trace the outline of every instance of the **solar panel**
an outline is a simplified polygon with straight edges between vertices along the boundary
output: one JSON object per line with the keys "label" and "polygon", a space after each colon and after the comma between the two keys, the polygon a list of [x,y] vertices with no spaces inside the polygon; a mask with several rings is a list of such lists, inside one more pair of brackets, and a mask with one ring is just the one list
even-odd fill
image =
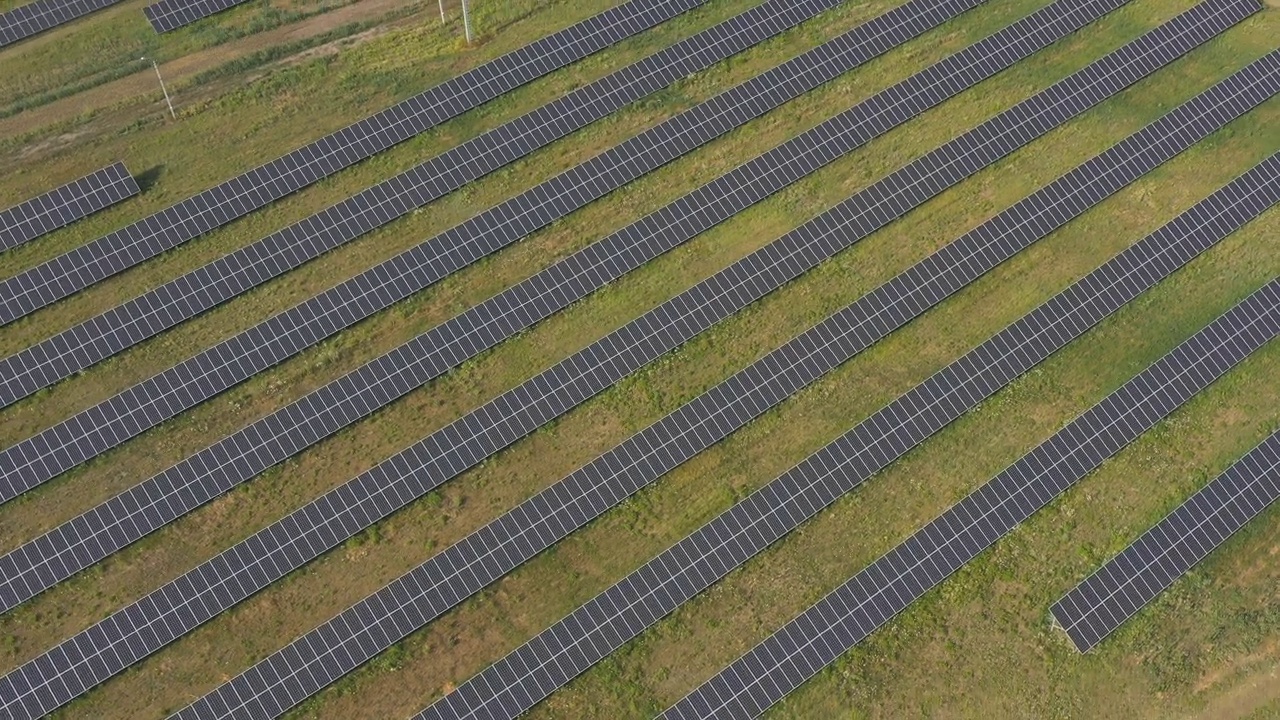
{"label": "solar panel", "polygon": [[0,14],[0,48],[1,48],[117,3],[122,0],[39,0]]}
{"label": "solar panel", "polygon": [[1052,615],[1081,653],[1089,651],[1240,529],[1280,497],[1280,433],[1274,433],[1222,474],[1190,498],[1105,565],[1058,601],[1051,609]]}
{"label": "solar panel", "polygon": [[[0,406],[7,405],[202,312],[227,301],[512,162],[694,72],[780,33],[836,4],[840,0],[771,0],[660,52],[624,68],[293,225],[197,269],[0,362]],[[696,117],[664,123],[522,194],[466,225],[469,234],[454,232],[392,258],[331,292],[346,295],[312,300],[327,309],[352,300],[351,285],[367,291],[406,271],[406,256],[427,265],[433,282],[483,256],[473,248],[500,225],[511,243],[523,235],[533,221],[529,211],[549,206],[564,214],[697,147],[737,125],[736,109],[744,123],[758,104],[784,100],[785,90],[774,87],[735,107],[707,107]],[[269,366],[268,355],[247,365],[241,360],[257,351],[237,347],[255,328],[209,352],[203,360],[217,357],[218,367],[203,362],[194,375],[218,377],[217,391]],[[277,323],[254,344],[270,343],[274,333],[288,330]],[[170,412],[176,412],[209,396],[201,393]],[[292,355],[320,339],[288,348]],[[224,366],[238,363],[241,370],[229,373]],[[147,399],[134,396],[131,405],[145,404]],[[85,433],[98,429],[76,421]]]}
{"label": "solar panel", "polygon": [[[515,717],[779,538],[1019,374],[1019,362],[1033,365],[1076,330],[1068,326],[1039,326],[1022,321],[878,413],[816,455],[723,514],[451,693],[421,716],[426,718]],[[1082,315],[1067,315],[1067,320],[1086,327],[1098,315],[1105,315],[1097,304],[1067,309]],[[1150,276],[1158,270],[1143,268]]]}
{"label": "solar panel", "polygon": [[168,32],[248,1],[249,0],[162,0],[160,2],[144,7],[144,13],[154,30],[158,33]]}
{"label": "solar panel", "polygon": [[[1132,72],[1091,65],[1110,89],[1098,90],[1099,85],[1059,84],[1034,104],[1024,104],[958,139],[713,277],[513,391],[387,461],[51,651],[0,682],[0,693],[40,708],[44,691],[59,693],[64,684],[88,688],[197,625],[356,532],[603,389],[635,369],[932,196],[1132,82]],[[1065,0],[1034,16],[1038,22],[1016,24],[994,56],[982,57],[977,68],[959,68],[965,81],[929,73],[936,80],[954,87],[1024,56],[1100,16],[1123,2]],[[163,510],[191,501],[191,488],[163,496]],[[1163,62],[1159,54],[1140,58],[1151,71]],[[128,518],[130,529],[149,520],[142,513]],[[94,540],[115,543],[110,534]],[[119,524],[114,531],[132,532]]]}
{"label": "solar panel", "polygon": [[[1260,72],[1253,68],[1235,75],[995,217],[846,308],[527,501],[254,666],[182,712],[178,717],[266,716],[295,703],[368,660],[647,485],[935,305],[995,266],[1280,90],[1280,76],[1258,83]],[[1270,84],[1270,91],[1255,92],[1256,84]]]}
{"label": "solar panel", "polygon": [[[1280,332],[1280,283],[1278,279],[1236,306],[979,489],[793,620],[666,712],[663,717],[672,720],[755,717],[857,643],[1084,476]],[[1116,269],[1091,290],[1105,294],[1103,284],[1122,277],[1123,270]],[[1252,218],[1253,208],[1240,208]]]}
{"label": "solar panel", "polygon": [[0,325],[7,324],[53,302],[236,219],[529,82],[702,4],[707,0],[632,0],[478,67],[407,100],[104,237],[82,246],[0,283]]}
{"label": "solar panel", "polygon": [[139,193],[139,186],[122,163],[117,162],[12,208],[0,211],[0,251],[12,249],[54,230],[60,228]]}
{"label": "solar panel", "polygon": [[[492,453],[550,419],[549,412],[563,412],[710,325],[905,212],[906,208],[953,184],[988,162],[982,153],[1011,151],[1032,138],[1012,139],[1021,126],[1012,114],[991,122],[895,174],[817,220],[776,242],[781,249],[763,249],[451,425],[402,455],[429,457],[432,469],[459,453],[468,458]],[[484,347],[485,334],[518,329],[507,324],[533,311],[520,295],[507,294],[415,339],[168,471],[128,491],[0,558],[0,607],[10,608],[90,563],[182,515],[286,457],[457,364]],[[875,136],[895,118],[901,123],[921,111],[921,99],[946,97],[1051,42],[1037,23],[1048,17],[1061,37],[1124,0],[1096,0],[1092,3],[1056,7],[992,40],[920,74],[913,81],[930,91],[904,96],[899,85],[783,147],[802,150],[851,148]],[[422,481],[394,458],[383,464],[395,471],[376,470],[356,483]],[[1084,109],[1023,105],[1014,110],[1060,122]],[[343,508],[357,497],[375,505],[388,501],[382,494],[361,492],[333,504],[322,498],[323,508]],[[776,168],[788,163],[803,167],[807,156],[773,157]],[[877,201],[912,191],[910,205]],[[303,509],[313,515],[307,526],[324,526],[324,512]],[[775,182],[784,176],[762,171],[755,176]],[[359,510],[379,518],[393,508]],[[1102,99],[1097,88],[1088,88],[1090,104]],[[846,228],[832,244],[830,226]],[[535,278],[520,291],[543,289]],[[472,320],[504,315],[486,326]],[[625,353],[625,362],[606,362]],[[690,195],[704,200],[700,190]],[[1064,84],[1057,93],[1071,92]]]}

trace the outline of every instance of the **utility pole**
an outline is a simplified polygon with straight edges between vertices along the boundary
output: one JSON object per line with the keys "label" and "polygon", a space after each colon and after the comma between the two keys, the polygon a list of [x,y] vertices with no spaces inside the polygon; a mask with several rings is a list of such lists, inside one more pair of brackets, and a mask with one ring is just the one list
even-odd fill
{"label": "utility pole", "polygon": [[445,11],[443,3],[443,0],[438,0],[439,6],[440,16],[442,25],[446,23],[446,18]]}
{"label": "utility pole", "polygon": [[461,0],[462,9],[467,45],[472,45],[472,34],[469,19],[469,15],[467,3],[467,0]]}
{"label": "utility pole", "polygon": [[[176,115],[169,95],[165,86],[156,61],[153,58],[151,61],[163,93],[167,105],[172,118],[176,120]],[[145,61],[148,59],[142,56],[141,60]]]}

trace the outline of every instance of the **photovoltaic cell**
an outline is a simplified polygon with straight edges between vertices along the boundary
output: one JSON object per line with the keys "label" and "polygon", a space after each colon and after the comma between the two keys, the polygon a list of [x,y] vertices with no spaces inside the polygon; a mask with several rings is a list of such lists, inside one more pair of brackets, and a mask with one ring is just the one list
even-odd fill
{"label": "photovoltaic cell", "polygon": [[[1274,281],[1226,313],[983,486],[747,653],[664,714],[668,720],[756,717],[1026,519],[1280,332],[1280,281]],[[1120,271],[1099,281],[1098,291],[1117,291],[1102,286],[1119,278]]]}
{"label": "photovoltaic cell", "polygon": [[168,32],[248,1],[249,0],[162,0],[160,2],[144,7],[144,13],[154,30],[158,33]]}
{"label": "photovoltaic cell", "polygon": [[1276,432],[1154,526],[1094,574],[1068,593],[1051,608],[1052,615],[1078,649],[1085,653],[1099,643],[1179,578],[1280,497],[1280,434]]}
{"label": "photovoltaic cell", "polygon": [[[1066,313],[1064,323],[1040,326],[1036,315],[1024,319],[872,417],[835,442],[723,514],[424,711],[421,718],[515,717],[810,517],[1018,375],[1106,312],[1096,304],[1058,308]],[[1120,294],[1104,290],[1099,295],[1111,300]],[[1160,274],[1158,269],[1144,268],[1148,276]]]}
{"label": "photovoltaic cell", "polygon": [[524,503],[251,668],[179,714],[179,718],[262,717],[291,706],[371,658],[655,480],[938,303],[1008,257],[1046,235],[1280,89],[1280,74],[1269,74],[1255,65],[1209,90],[1123,142],[1010,208],[874,291]]}
{"label": "photovoltaic cell", "polygon": [[[1076,75],[918,161],[588,348],[584,351],[316,501],[0,680],[0,695],[16,698],[10,707],[28,707],[37,714],[46,697],[64,687],[88,688],[367,526],[606,387],[615,381],[934,195],[1165,64],[1168,50],[1195,42],[1191,31],[1160,44],[1160,48],[1123,60],[1115,55],[1090,67],[1091,79]],[[1064,0],[1035,16],[1037,24],[1020,23],[1000,57],[985,59],[984,68],[1012,62],[1114,8],[1119,2]],[[175,493],[164,499],[167,506],[189,502],[189,494]],[[147,519],[138,514],[129,520],[130,528]],[[943,77],[942,82],[972,82]],[[965,79],[982,71],[967,70]]]}
{"label": "photovoltaic cell", "polygon": [[[876,97],[773,150],[455,318],[406,345],[288,406],[38,540],[44,550],[0,558],[0,603],[17,603],[63,576],[33,565],[61,567],[58,573],[71,573],[120,546],[110,543],[86,553],[86,539],[121,518],[136,515],[158,499],[163,506],[173,487],[203,484],[199,497],[212,497],[349,424],[636,267],[789,184],[965,86],[937,82],[933,71]],[[941,21],[944,15],[968,6],[923,3],[899,8],[864,26],[867,36],[846,49],[846,62],[887,49],[889,44]],[[60,427],[117,442],[142,429],[136,414],[148,407],[136,393],[98,413],[85,414]],[[5,481],[17,483],[14,494],[46,477],[53,464],[47,459],[65,447],[65,443],[39,455],[19,445],[0,456]],[[163,391],[167,409],[213,387],[208,367],[178,368],[150,386]],[[308,316],[324,332],[337,332],[330,319],[343,314],[336,304],[320,304]],[[245,368],[253,361],[216,349],[204,355]],[[985,56],[965,53],[963,62],[947,71],[977,67]],[[125,412],[105,433],[101,425],[117,408]],[[178,515],[152,515],[148,527],[155,528]],[[795,74],[775,79],[778,86],[800,86]],[[280,347],[297,349],[297,336],[285,336]],[[496,227],[481,215],[476,225],[486,232]],[[136,535],[115,533],[116,543],[127,543]],[[738,117],[746,113],[729,106],[724,112]],[[66,547],[52,535],[74,538]],[[5,588],[23,588],[8,596]]]}
{"label": "photovoltaic cell", "polygon": [[19,205],[0,212],[0,251],[12,249],[54,230],[60,228],[139,193],[139,186],[122,163],[118,162]]}
{"label": "photovoltaic cell", "polygon": [[98,239],[0,283],[0,325],[7,324],[49,304],[279,199],[518,87],[700,5],[707,0],[632,0],[478,67],[414,97],[111,234]]}
{"label": "photovoltaic cell", "polygon": [[[0,362],[0,407],[13,402],[253,288],[521,158],[641,98],[815,16],[840,0],[772,0],[622,69],[276,233],[199,268]],[[525,234],[535,220],[551,221],[529,213],[550,205],[561,216],[731,129],[736,123],[750,118],[749,112],[786,91],[776,86],[743,93],[742,104],[719,103],[690,118],[666,122],[514,198],[458,229],[389,260],[307,303],[309,308],[320,305],[326,313],[355,297],[350,288],[378,289],[415,262],[433,282],[481,257],[477,246],[501,227],[509,244]],[[275,317],[266,321],[267,333],[252,328],[195,359],[194,377],[216,377],[215,392],[285,358],[277,352],[257,354],[258,348],[294,328]],[[209,396],[201,391],[170,411],[181,410]],[[320,340],[301,345],[295,335],[289,344],[290,355]],[[129,403],[133,408],[148,403],[134,388]],[[82,435],[102,429],[75,419]]]}
{"label": "photovoltaic cell", "polygon": [[122,0],[37,0],[37,1],[0,14],[0,48],[7,46],[34,35],[117,3]]}

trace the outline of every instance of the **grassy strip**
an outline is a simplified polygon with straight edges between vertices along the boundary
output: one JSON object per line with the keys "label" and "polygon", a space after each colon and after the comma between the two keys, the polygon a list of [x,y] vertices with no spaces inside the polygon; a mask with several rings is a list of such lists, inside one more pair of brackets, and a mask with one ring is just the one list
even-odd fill
{"label": "grassy strip", "polygon": [[229,62],[198,74],[182,86],[184,89],[198,87],[220,79],[242,74],[259,68],[282,59],[288,58],[310,49],[352,36],[383,24],[407,17],[418,11],[413,8],[407,7],[388,14],[379,18],[347,24],[316,36],[268,48]]}

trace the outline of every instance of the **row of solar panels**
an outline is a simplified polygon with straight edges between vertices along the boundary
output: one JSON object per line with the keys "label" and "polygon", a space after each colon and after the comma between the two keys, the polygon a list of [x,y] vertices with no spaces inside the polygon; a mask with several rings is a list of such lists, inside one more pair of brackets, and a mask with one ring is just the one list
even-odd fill
{"label": "row of solar panels", "polygon": [[128,172],[123,163],[117,162],[25,202],[0,212],[0,251],[12,249],[59,228],[64,227],[133,196],[141,192],[136,179]]}
{"label": "row of solar panels", "polygon": [[[1200,18],[1198,23],[1195,18],[1187,21],[1187,27],[1183,28],[1184,36],[1178,39],[1186,46],[1184,47],[1179,46],[1176,42],[1172,42],[1164,48],[1165,55],[1156,54],[1154,59],[1150,56],[1140,56],[1135,55],[1134,58],[1121,58],[1118,55],[1114,61],[1116,68],[1116,72],[1120,73],[1120,77],[1108,77],[1106,83],[1103,83],[1102,87],[1095,86],[1089,87],[1087,82],[1082,79],[1078,79],[1078,83],[1079,87],[1070,87],[1070,85],[1063,85],[1060,91],[1064,96],[1056,100],[1067,103],[1061,106],[1052,106],[1045,111],[1051,111],[1049,116],[1055,123],[1059,123],[1079,111],[1084,109],[1084,106],[1090,105],[1117,90],[1122,86],[1126,85],[1144,74],[1150,72],[1161,64],[1167,63],[1172,57],[1180,54],[1209,35],[1220,30],[1235,19],[1239,19],[1236,15],[1243,17],[1242,9],[1251,9],[1256,8],[1256,6],[1239,3],[1234,4],[1227,4],[1226,9],[1218,8],[1220,14],[1216,16],[1217,24],[1212,21],[1216,19],[1208,16],[1208,12],[1201,14],[1205,16]],[[689,295],[690,299],[701,301],[700,305],[687,304],[679,310],[674,310],[670,312],[666,318],[657,317],[664,320],[675,320],[676,323],[689,322],[688,318],[680,313],[687,313],[687,310],[704,310],[718,302],[724,302],[724,307],[713,307],[717,314],[709,318],[703,318],[703,322],[708,324],[723,315],[730,313],[742,304],[753,299],[756,293],[762,293],[773,289],[770,287],[750,288],[750,290],[745,292],[741,290],[741,284],[742,278],[740,272],[739,277],[733,277],[733,275],[725,275],[732,278],[732,282],[723,282],[721,287],[712,287],[712,291],[720,291],[737,292],[741,293],[739,299],[733,299],[733,305],[729,304],[723,300],[726,295],[724,292],[716,292],[704,293],[700,296],[696,295]],[[880,190],[887,190],[891,194],[886,196],[891,198],[895,202],[900,200],[903,195],[910,197],[911,203],[905,206],[889,204],[886,206],[888,214],[881,219],[877,220],[874,214],[867,218],[859,217],[851,217],[843,219],[848,223],[854,223],[853,227],[858,227],[862,234],[869,232],[869,228],[879,227],[873,223],[878,222],[882,224],[888,222],[902,213],[911,205],[918,204],[918,202],[923,201],[924,197],[915,197],[915,192],[924,192],[918,190],[919,187],[917,183],[926,177],[922,174],[918,177],[911,176],[911,174],[906,174],[896,186],[883,186]],[[1060,18],[1056,20],[1059,27],[1055,28],[1058,35],[1051,35],[1048,33],[1042,37],[1036,37],[1031,41],[1025,40],[1025,37],[1015,37],[1016,33],[1010,33],[1005,40],[1014,40],[1023,41],[1023,45],[1016,47],[1002,47],[1001,51],[1005,54],[999,59],[1006,64],[1017,58],[1012,53],[1028,54],[1036,48],[1036,45],[1032,45],[1032,41],[1040,45],[1046,44],[1055,38],[1070,32],[1070,28],[1064,29],[1066,23]],[[594,389],[594,382],[590,386],[582,387],[574,387],[577,386],[585,386],[587,380],[595,380],[595,382],[609,382],[604,379],[585,378],[580,374],[575,377],[569,377],[563,378],[563,387],[568,389],[571,392],[576,390],[580,392],[591,393],[598,392],[598,389]],[[668,336],[664,337],[658,332],[653,332],[653,328],[644,328],[644,332],[648,334],[635,333],[635,336],[640,338],[640,347],[632,347],[630,352],[649,350],[649,348],[644,347],[644,343],[651,345],[655,342],[660,342],[667,343],[672,342],[672,338]],[[966,169],[960,170],[950,167],[950,159],[947,159],[947,163],[937,160],[933,168],[928,165],[913,165],[918,173],[924,173],[918,168],[925,168],[929,172],[946,174],[952,172],[958,172],[962,174],[967,174],[974,170]],[[777,264],[777,258],[768,259],[768,256],[762,256],[763,260],[759,260],[759,265],[752,268],[757,273],[763,272],[771,274],[776,271],[781,266],[785,266],[786,260],[781,264]],[[790,268],[786,271],[792,275],[801,272],[809,265],[817,261],[811,258],[807,258],[803,255],[797,255],[798,260],[792,258],[790,262],[795,264]],[[1042,24],[1047,27],[1053,27],[1052,13],[1043,17],[1036,18],[1037,22],[1024,27],[1023,31],[1028,28],[1033,30],[1028,34],[1034,36],[1039,30],[1038,24]],[[1082,18],[1079,14],[1079,8],[1071,8],[1071,5],[1081,5],[1078,3],[1074,4],[1063,4],[1055,5],[1055,8],[1062,10],[1069,7],[1072,12],[1076,13],[1076,17],[1070,18],[1071,22],[1081,23],[1088,22],[1088,17]],[[527,392],[525,397],[519,397],[515,399],[522,404],[526,402],[536,402],[537,398],[534,397],[534,393],[540,391],[545,387],[545,382],[543,387],[536,387]],[[463,423],[460,430],[470,430],[475,437],[483,437],[485,432],[493,433],[493,428],[480,428],[478,424],[473,428],[468,428]],[[601,351],[599,355],[599,360],[617,360],[616,347],[608,347],[604,349],[610,352]],[[515,436],[507,437],[507,433],[498,433],[494,442],[499,443],[498,447],[514,440]],[[1134,73],[1138,73],[1134,68],[1142,67],[1142,63],[1150,65],[1138,74],[1131,78],[1125,78],[1120,70],[1128,69]],[[793,242],[820,242],[823,232],[813,231],[813,237],[807,237],[802,240]],[[976,140],[984,140],[988,141],[999,140],[995,137],[971,136],[965,136],[964,141],[969,142]],[[438,443],[436,450],[440,451],[440,455],[447,455],[449,451],[455,450],[453,447],[449,447],[443,443]],[[979,67],[981,67],[989,73],[996,72],[996,68],[988,69],[985,63],[991,63],[992,59],[983,58],[979,60]],[[141,625],[135,628],[138,632],[148,634],[155,633],[156,625],[151,625],[150,628],[144,628]],[[78,654],[86,659],[86,665],[94,665],[96,660],[100,662],[100,659],[93,659],[81,650]],[[948,178],[944,178],[937,181],[943,183],[935,192],[948,184],[959,181],[959,178],[952,179]],[[270,702],[288,702],[292,696],[288,692]],[[1092,12],[1095,18],[1097,13],[1104,12],[1106,8],[1102,8],[1101,4],[1093,4]],[[443,466],[444,470],[452,474],[453,468],[451,461],[445,460]],[[819,252],[818,259],[824,251],[828,255],[838,250],[838,246],[831,249],[816,251]],[[1043,94],[1036,97],[1042,97],[1041,103],[1055,101],[1051,95],[1045,100]],[[130,643],[123,643],[118,647],[114,647],[113,653],[119,653],[121,648],[126,646]],[[859,118],[865,122],[874,122],[873,114],[867,117]],[[457,438],[452,438],[447,436],[443,436],[445,440],[457,445]],[[805,247],[797,246],[790,249],[803,254]],[[68,679],[64,677],[56,679],[54,683],[67,683]],[[1124,66],[1125,61],[1131,61],[1136,64],[1132,67],[1126,68]],[[73,657],[77,655],[76,648],[73,648],[73,651],[68,653],[67,657]],[[365,512],[373,506],[376,511],[376,505],[371,505],[368,507],[362,507],[361,512]],[[1014,128],[1009,132],[1016,132],[1021,131],[1025,132],[1025,128]],[[1018,138],[1019,141],[1014,147],[1021,143],[1029,140],[1029,138]],[[1049,122],[1046,118],[1038,117],[1036,122]],[[557,410],[562,411],[568,409],[557,409],[557,407],[548,406],[542,411],[547,411],[547,407],[552,407],[552,411]],[[659,345],[657,350],[650,350],[650,352],[662,352],[662,345]],[[286,542],[297,542],[299,538],[289,538]],[[1006,122],[1014,122],[1014,120],[1007,118],[1006,115],[1001,115],[1001,117],[1006,119]],[[1202,36],[1196,34],[1201,30],[1209,34]],[[507,406],[510,407],[516,406],[514,402],[508,402]],[[1096,73],[1101,68],[1091,68],[1092,72]],[[1024,112],[1030,110],[1027,108],[1015,109]],[[675,342],[678,342],[683,336],[677,336]],[[1116,83],[1115,87],[1107,87],[1111,83]],[[169,624],[171,620],[164,620],[163,624]],[[920,100],[909,96],[910,100],[918,101]],[[1150,44],[1155,45],[1157,41],[1148,41]],[[1018,45],[1018,42],[1010,42],[1010,45]],[[314,673],[314,669],[310,669],[307,673]],[[237,584],[243,582],[243,579],[238,579]],[[508,430],[508,432],[518,432],[518,430]],[[1056,110],[1057,115],[1053,114],[1051,110]],[[1139,46],[1139,50],[1152,50],[1150,49],[1143,49]],[[996,132],[994,128],[987,132]],[[486,420],[494,417],[490,414]],[[749,268],[750,265],[744,265],[744,268]],[[640,363],[643,363],[643,357],[640,358]],[[625,373],[627,369],[622,369],[621,372]],[[1044,131],[1040,128],[1036,128],[1040,132]],[[671,329],[668,329],[667,333],[672,333]],[[683,327],[679,332],[685,332]],[[207,598],[201,602],[207,603]],[[141,619],[147,619],[144,614]],[[295,675],[298,669],[293,669]],[[864,226],[863,228],[863,223],[871,223]],[[958,152],[952,148],[951,152]],[[629,342],[633,338],[626,338]],[[187,613],[191,612],[187,606]],[[214,596],[215,593],[211,593],[210,597]],[[1160,51],[1160,46],[1155,48]],[[886,114],[889,118],[893,115]],[[978,163],[976,158],[973,163]],[[846,227],[843,232],[848,232]],[[139,635],[134,635],[135,640]],[[937,77],[933,77],[934,81],[936,81]],[[1234,117],[1234,115],[1228,115],[1228,117]],[[1008,150],[1003,150],[1006,152],[1012,149],[1012,147]],[[457,340],[457,338],[451,338],[451,340]],[[285,555],[288,555],[288,551],[285,551]],[[238,697],[246,697],[241,694]],[[1075,27],[1080,27],[1077,23]],[[1093,78],[1089,78],[1090,83]],[[973,82],[978,82],[975,78]],[[955,91],[960,91],[957,87]],[[987,159],[987,163],[992,160]],[[776,283],[772,285],[776,288]],[[613,351],[613,355],[608,354]],[[557,400],[557,402],[562,402],[562,400]],[[307,542],[309,547],[311,542]],[[153,624],[155,619],[151,619]],[[332,517],[327,520],[333,520]],[[496,446],[493,450],[497,450]],[[319,687],[323,687],[322,683]],[[34,693],[38,695],[38,691]]]}

